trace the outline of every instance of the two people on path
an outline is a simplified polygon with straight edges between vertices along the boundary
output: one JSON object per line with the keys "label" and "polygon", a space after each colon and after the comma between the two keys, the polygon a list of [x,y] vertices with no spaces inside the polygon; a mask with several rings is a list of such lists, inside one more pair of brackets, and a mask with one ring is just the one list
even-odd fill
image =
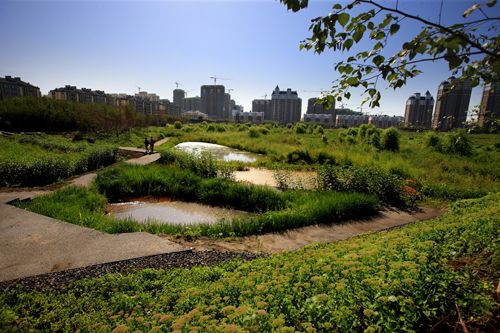
{"label": "two people on path", "polygon": [[150,154],[154,153],[154,145],[156,141],[154,140],[153,139],[151,135],[150,140],[147,139],[147,137],[145,138],[144,143],[146,151],[146,154]]}

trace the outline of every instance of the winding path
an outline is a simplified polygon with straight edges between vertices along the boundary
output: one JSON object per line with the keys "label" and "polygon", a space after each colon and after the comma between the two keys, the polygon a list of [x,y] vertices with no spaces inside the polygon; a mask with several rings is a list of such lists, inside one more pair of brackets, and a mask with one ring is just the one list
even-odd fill
{"label": "winding path", "polygon": [[[35,190],[33,191],[0,192],[0,281],[8,280],[93,265],[153,255],[182,251],[187,250],[183,246],[149,233],[137,233],[109,234],[72,224],[17,208],[7,204],[16,199],[24,200],[52,192],[47,190]],[[97,173],[89,173],[70,180],[64,186],[75,185],[88,187],[95,177]],[[145,155],[145,150],[138,150],[143,156],[126,161],[137,164],[149,164],[159,159],[160,153]],[[169,139],[157,141],[157,145],[161,145]]]}

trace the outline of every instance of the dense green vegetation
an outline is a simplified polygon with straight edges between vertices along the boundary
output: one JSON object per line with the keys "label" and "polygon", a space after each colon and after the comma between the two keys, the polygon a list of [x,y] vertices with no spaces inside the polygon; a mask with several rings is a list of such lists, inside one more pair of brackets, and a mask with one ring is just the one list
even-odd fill
{"label": "dense green vegetation", "polygon": [[[356,193],[340,193],[328,191],[313,193],[296,191],[280,192],[266,187],[245,185],[228,180],[216,178],[205,179],[189,171],[168,167],[151,165],[147,166],[123,165],[99,172],[96,181],[96,189],[87,189],[79,187],[67,187],[48,195],[36,198],[29,202],[20,202],[17,206],[45,215],[88,227],[112,233],[143,231],[155,233],[184,234],[196,236],[210,236],[214,237],[243,236],[284,230],[308,225],[324,223],[337,223],[348,219],[368,216],[375,213],[378,202],[375,197]],[[223,220],[215,224],[200,224],[191,226],[151,223],[142,224],[132,221],[121,221],[104,215],[108,199],[112,201],[124,200],[144,196],[168,197],[173,199],[203,203],[215,206],[220,206],[253,212],[258,214],[229,221]]]}
{"label": "dense green vegetation", "polygon": [[117,161],[117,149],[112,145],[100,143],[92,144],[85,141],[74,142],[62,136],[34,135],[17,135],[12,137],[0,137],[0,179],[0,186],[34,186],[50,184],[64,179],[109,165]]}
{"label": "dense green vegetation", "polygon": [[7,131],[32,131],[61,132],[76,131],[118,133],[126,128],[151,125],[162,125],[168,121],[165,117],[143,115],[136,112],[130,107],[118,107],[102,104],[84,104],[47,98],[19,97],[0,101],[0,129]]}
{"label": "dense green vegetation", "polygon": [[452,204],[448,213],[439,218],[390,231],[364,235],[333,244],[311,246],[295,251],[243,263],[233,262],[214,267],[199,267],[191,269],[157,270],[148,269],[129,274],[111,274],[95,279],[76,281],[63,291],[26,292],[16,289],[0,293],[0,326],[9,331],[80,331],[125,332],[129,331],[206,332],[379,332],[425,331],[433,327],[437,331],[452,330],[461,327],[460,320],[470,330],[495,331],[499,303],[495,299],[495,289],[500,277],[500,194],[491,194],[480,199],[463,200]]}
{"label": "dense green vegetation", "polygon": [[[384,150],[381,145],[388,140],[384,138],[384,132],[367,125],[356,129],[325,129],[318,125],[308,124],[280,127],[274,124],[257,125],[237,124],[201,124],[197,125],[185,125],[180,130],[170,129],[175,136],[169,141],[170,146],[186,141],[200,141],[220,144],[261,154],[267,157],[256,163],[262,166],[271,168],[280,167],[310,169],[317,169],[318,165],[353,166],[363,168],[375,166],[404,179],[411,179],[422,185],[423,194],[445,201],[482,196],[489,192],[497,192],[500,188],[500,136],[491,134],[467,134],[463,132],[440,133],[436,132],[423,133],[402,131],[396,132],[397,142],[398,150]],[[438,144],[429,145],[429,135],[437,139]],[[300,134],[295,130],[301,126]],[[209,126],[215,129],[208,130]]]}

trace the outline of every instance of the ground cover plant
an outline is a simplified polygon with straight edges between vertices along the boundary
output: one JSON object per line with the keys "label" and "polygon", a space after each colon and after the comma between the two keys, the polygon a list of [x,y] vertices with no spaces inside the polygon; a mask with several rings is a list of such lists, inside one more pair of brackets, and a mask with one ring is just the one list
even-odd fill
{"label": "ground cover plant", "polygon": [[492,332],[498,327],[498,302],[495,298],[495,289],[500,277],[500,193],[477,199],[464,200],[451,204],[449,211],[439,218],[385,232],[364,235],[332,244],[309,246],[299,250],[242,263],[236,261],[213,267],[198,267],[190,269],[156,270],[148,269],[129,274],[109,274],[99,278],[76,281],[66,289],[58,291],[27,292],[17,289],[0,292],[0,327],[8,331],[75,331],[130,332],[134,331],[203,332],[384,332],[443,331],[461,330]]}
{"label": "ground cover plant", "polygon": [[118,158],[116,147],[105,143],[90,143],[86,141],[73,142],[70,138],[57,135],[18,135],[0,138],[0,144],[2,148],[0,152],[0,186],[37,186],[49,184],[108,165],[116,162]]}

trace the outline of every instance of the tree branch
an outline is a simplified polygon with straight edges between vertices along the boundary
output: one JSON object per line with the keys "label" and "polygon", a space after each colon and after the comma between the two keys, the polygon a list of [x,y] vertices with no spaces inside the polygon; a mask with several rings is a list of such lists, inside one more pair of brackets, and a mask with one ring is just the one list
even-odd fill
{"label": "tree branch", "polygon": [[372,0],[357,0],[357,2],[370,4],[374,6],[383,10],[396,13],[407,17],[423,23],[427,25],[444,31],[452,35],[460,38],[475,48],[480,50],[484,53],[496,59],[500,59],[500,56],[493,52],[483,47],[469,38],[465,35],[461,33],[456,32],[449,28],[439,24],[435,23],[414,15],[406,13],[400,10],[387,7],[381,5]]}

